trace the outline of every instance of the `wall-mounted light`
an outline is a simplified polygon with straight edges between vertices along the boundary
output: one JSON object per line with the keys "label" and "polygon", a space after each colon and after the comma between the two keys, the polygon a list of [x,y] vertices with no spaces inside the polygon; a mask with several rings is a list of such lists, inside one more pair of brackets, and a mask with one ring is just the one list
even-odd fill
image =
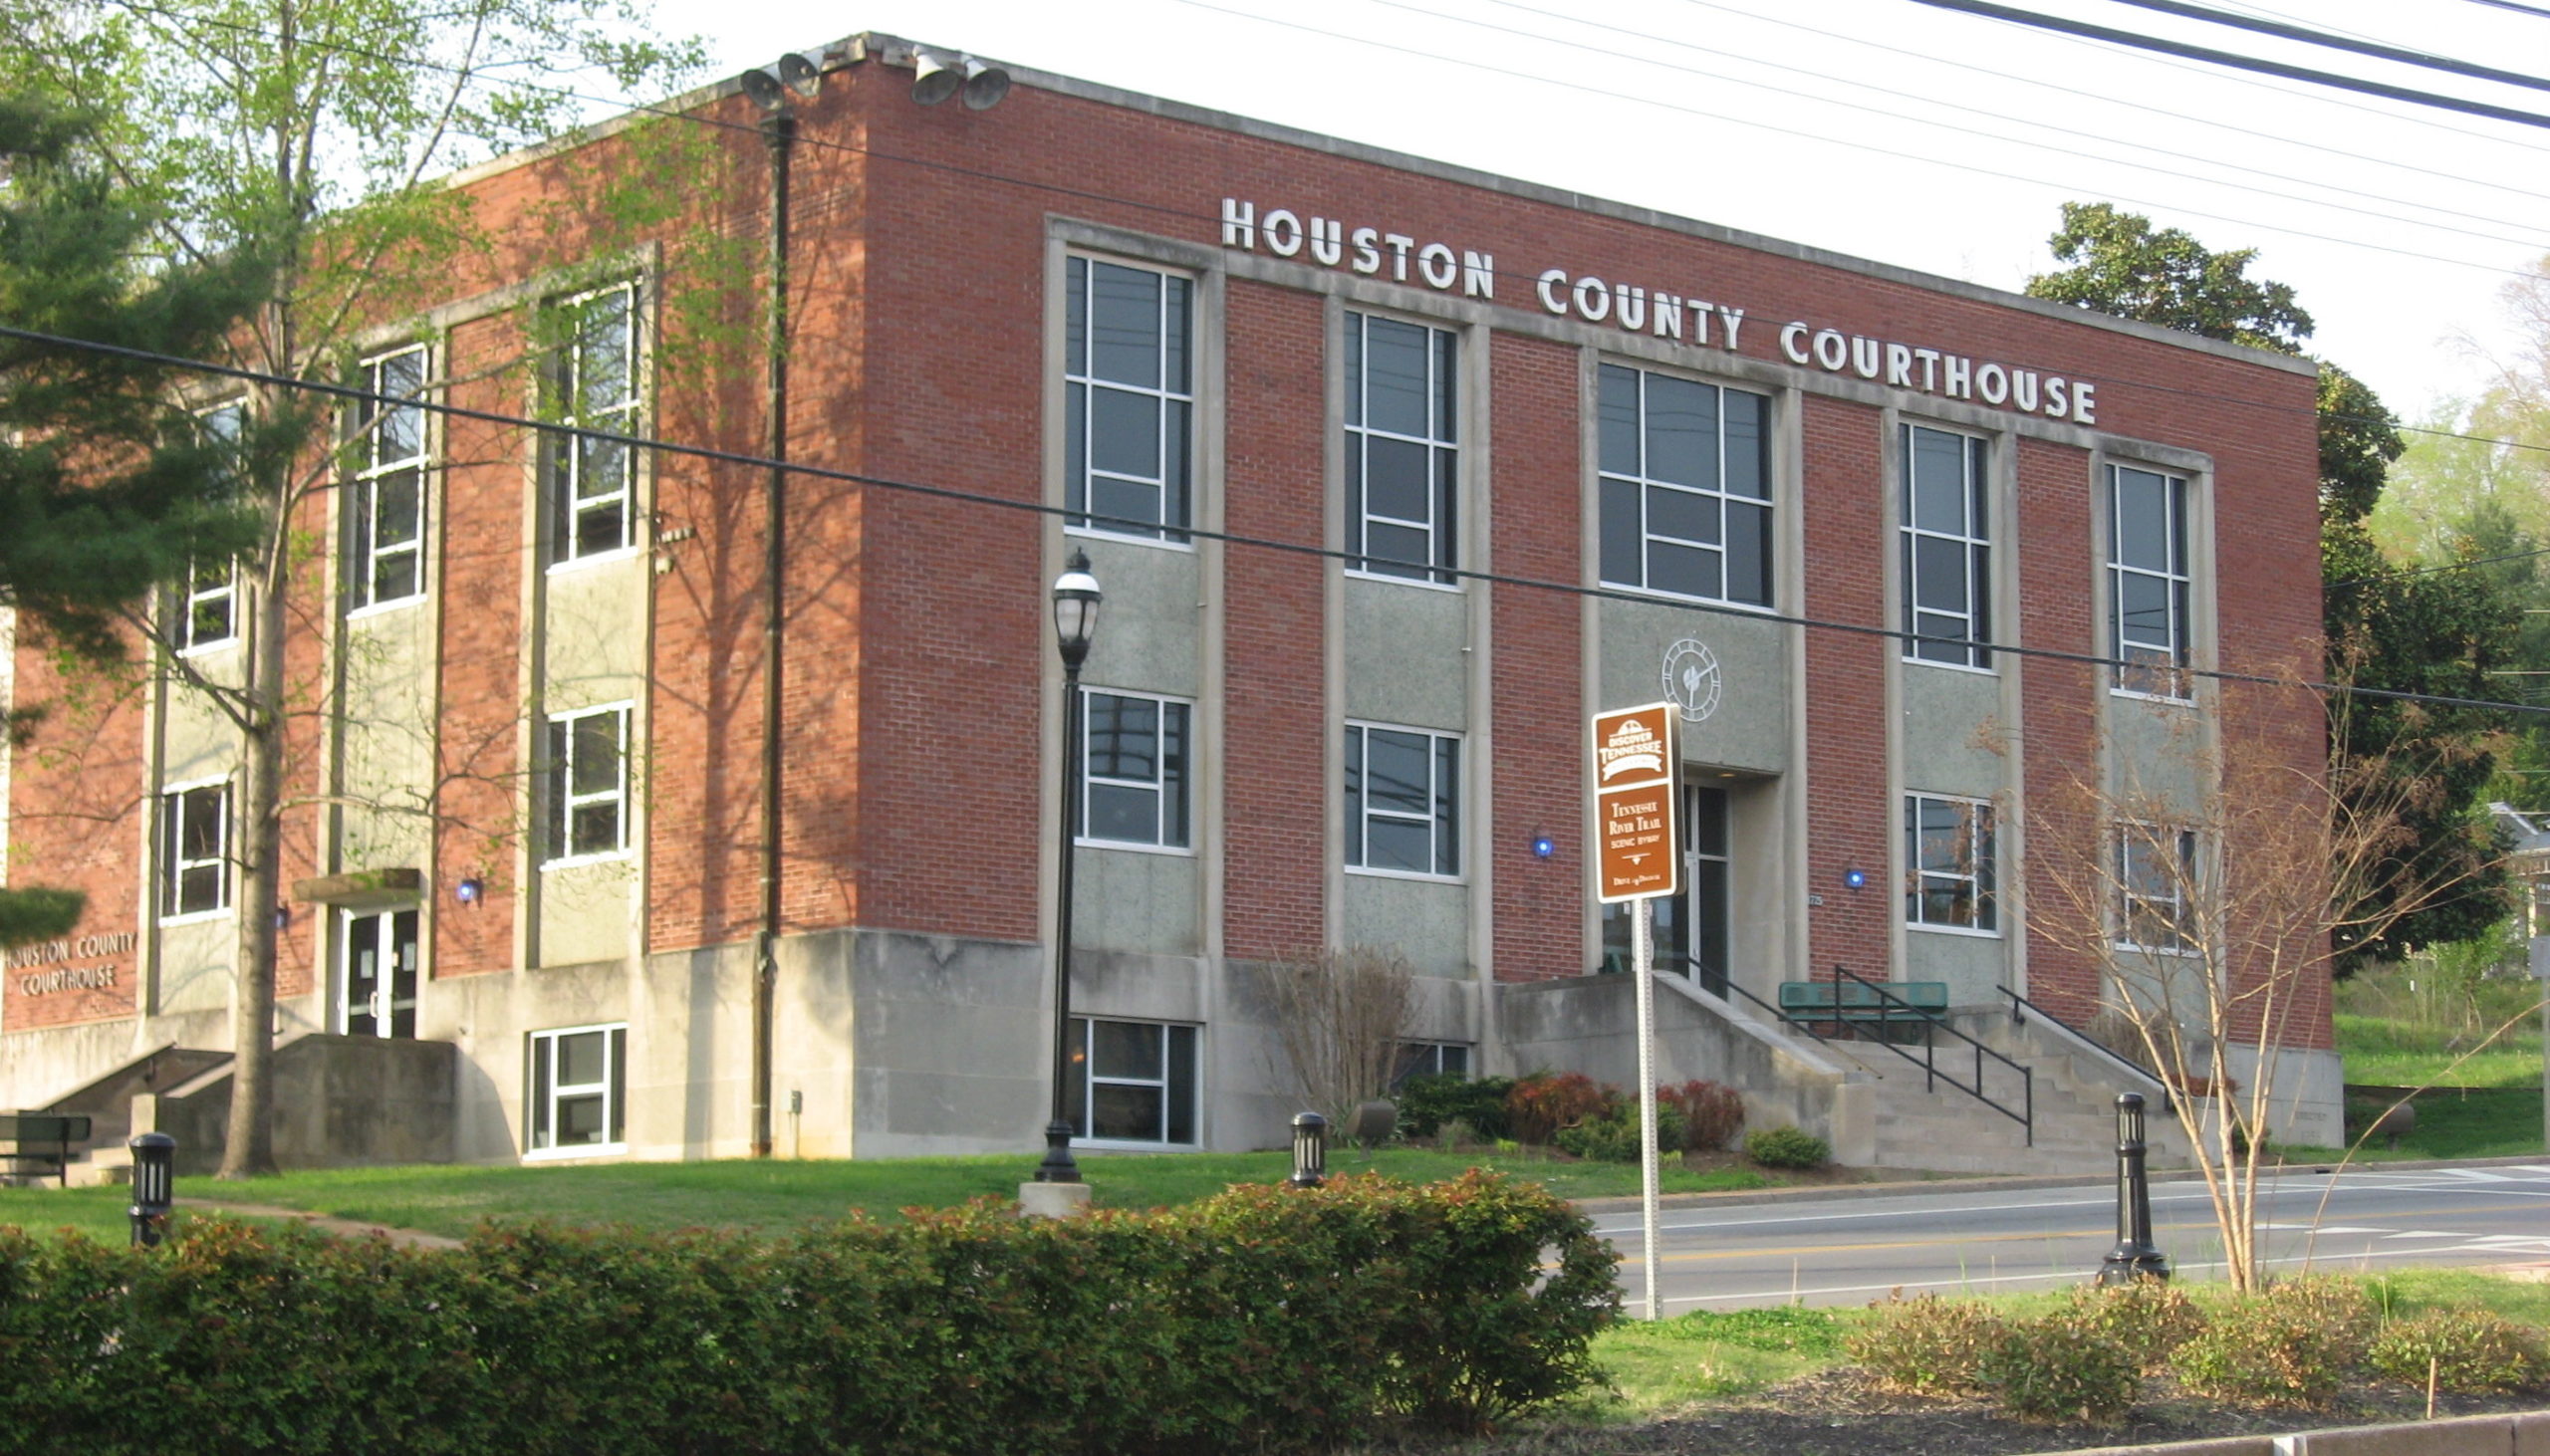
{"label": "wall-mounted light", "polygon": [[1848,869],[1843,878],[1847,887],[1854,889],[1863,888],[1867,882],[1867,875],[1864,870],[1857,868]]}
{"label": "wall-mounted light", "polygon": [[454,896],[457,902],[465,906],[473,906],[480,903],[484,894],[484,885],[481,879],[473,875],[461,878],[454,886]]}
{"label": "wall-mounted light", "polygon": [[273,925],[278,931],[289,927],[291,919],[291,911],[289,906],[278,904],[273,912]]}
{"label": "wall-mounted light", "polygon": [[1557,849],[1554,839],[1545,835],[1535,836],[1531,843],[1531,851],[1534,856],[1546,859],[1554,856]]}

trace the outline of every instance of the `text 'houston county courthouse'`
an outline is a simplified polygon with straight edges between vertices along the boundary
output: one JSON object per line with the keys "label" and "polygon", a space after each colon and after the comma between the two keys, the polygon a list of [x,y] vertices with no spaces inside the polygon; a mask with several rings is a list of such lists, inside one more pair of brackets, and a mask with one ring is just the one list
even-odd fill
{"label": "text 'houston county courthouse'", "polygon": [[[734,451],[736,461],[580,440],[406,404],[354,411],[332,488],[306,508],[313,550],[287,656],[310,715],[293,743],[280,991],[279,1143],[285,1159],[735,1156],[753,1137],[752,987],[761,935],[775,928],[774,1140],[783,1156],[1034,1149],[1046,1115],[1061,779],[1080,775],[1072,1094],[1089,1146],[1244,1148],[1277,1143],[1296,1109],[1259,968],[1321,947],[1382,946],[1420,971],[1411,1067],[1635,1076],[1626,921],[1593,902],[1588,714],[1668,697],[1681,711],[1684,892],[1659,907],[1659,1073],[1741,1086],[1756,1121],[1797,1120],[1858,1163],[2015,1167],[2100,1157],[2118,1074],[2046,1023],[2011,1024],[2004,987],[2078,1027],[2100,1011],[2095,958],[2031,926],[2030,807],[2078,778],[2168,784],[2234,692],[2205,671],[2279,672],[2310,651],[2320,614],[2313,374],[2305,363],[1023,69],[993,106],[920,104],[912,43],[869,34],[821,51],[813,96],[789,92],[785,558],[778,732],[764,713],[769,405],[763,345],[776,123],[736,83],[459,175],[489,247],[368,342],[358,381],[387,395]],[[0,999],[0,1104],[95,1109],[105,1137],[133,1093],[204,1157],[228,1090],[238,735],[193,692],[166,685],[48,723],[6,763],[7,873],[89,892],[88,919],[67,939],[13,952]],[[1759,1005],[1839,964],[1873,980],[1942,984],[1955,1021],[2036,1071],[2037,1135],[1873,1051],[1781,1029]],[[2283,1136],[2335,1141],[2339,1081],[2321,986],[2286,1031]],[[1067,744],[1048,588],[1078,550],[1104,589],[1079,744]],[[213,575],[164,605],[188,667],[238,673],[248,588]],[[5,685],[22,705],[60,694],[48,655],[22,632]],[[764,894],[763,794],[775,781],[782,823],[775,924]],[[2276,748],[2306,766],[2322,746],[2316,719]]]}

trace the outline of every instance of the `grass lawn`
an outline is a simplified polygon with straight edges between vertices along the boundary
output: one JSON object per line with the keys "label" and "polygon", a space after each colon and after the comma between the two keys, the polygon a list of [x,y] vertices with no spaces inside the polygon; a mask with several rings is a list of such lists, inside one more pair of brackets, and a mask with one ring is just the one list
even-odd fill
{"label": "grass lawn", "polygon": [[[1036,1165],[1033,1150],[1010,1155],[834,1161],[632,1162],[559,1166],[417,1166],[297,1172],[235,1184],[180,1178],[176,1192],[181,1210],[192,1200],[232,1201],[296,1209],[457,1237],[487,1218],[540,1217],[579,1223],[617,1222],[654,1228],[716,1226],[777,1231],[859,1210],[884,1218],[910,1206],[950,1206],[986,1194],[1009,1198]],[[1138,1208],[1186,1203],[1236,1182],[1276,1182],[1290,1175],[1289,1151],[1236,1154],[1081,1155],[1083,1173],[1101,1207]],[[1375,1169],[1415,1183],[1453,1178],[1472,1166],[1488,1166],[1540,1181],[1569,1198],[1636,1195],[1640,1177],[1635,1164],[1559,1162],[1542,1158],[1396,1148],[1372,1153],[1333,1151],[1331,1173]],[[124,1237],[126,1190],[0,1189],[0,1222],[42,1230],[66,1224],[102,1237]],[[1744,1168],[1697,1172],[1667,1165],[1661,1183],[1667,1193],[1769,1186],[1772,1178]]]}
{"label": "grass lawn", "polygon": [[2423,1025],[2377,1016],[2341,1013],[2335,1017],[2337,1047],[2344,1059],[2349,1084],[2398,1087],[2540,1088],[2543,1071],[2542,1039],[2537,1022],[2528,1022],[2472,1051],[2485,1032],[2453,1036]]}

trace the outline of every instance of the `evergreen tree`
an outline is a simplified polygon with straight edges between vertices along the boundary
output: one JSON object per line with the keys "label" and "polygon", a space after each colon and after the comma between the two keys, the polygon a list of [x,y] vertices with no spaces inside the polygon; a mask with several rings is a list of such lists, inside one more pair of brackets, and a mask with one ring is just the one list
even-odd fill
{"label": "evergreen tree", "polygon": [[[245,521],[222,487],[235,473],[234,442],[209,438],[191,427],[170,370],[149,361],[20,338],[0,338],[0,608],[14,608],[18,631],[32,643],[96,657],[120,655],[129,641],[117,625],[161,584],[181,578],[199,552],[223,556],[243,542]],[[188,359],[209,350],[232,328],[256,297],[264,270],[252,250],[236,249],[202,267],[166,267],[150,257],[153,219],[100,163],[87,118],[22,96],[0,95],[0,320],[16,329]],[[0,891],[0,946],[57,936],[75,924],[84,904],[75,892],[24,886]],[[14,737],[40,715],[41,705],[15,704],[7,726]]]}

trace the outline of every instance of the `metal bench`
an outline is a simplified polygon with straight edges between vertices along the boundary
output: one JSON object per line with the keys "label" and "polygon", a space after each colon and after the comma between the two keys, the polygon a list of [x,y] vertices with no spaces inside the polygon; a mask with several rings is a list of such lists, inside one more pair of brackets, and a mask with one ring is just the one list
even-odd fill
{"label": "metal bench", "polygon": [[1783,1016],[1790,1020],[1835,1023],[1887,1023],[1941,1020],[1948,1006],[1948,987],[1946,982],[1926,981],[1883,983],[1885,992],[1896,1000],[1882,999],[1875,985],[1857,981],[1786,981],[1778,987],[1778,1005]]}
{"label": "metal bench", "polygon": [[86,1142],[92,1134],[92,1118],[85,1114],[23,1112],[0,1113],[0,1161],[5,1161],[9,1172],[20,1175],[50,1170],[60,1185],[67,1186],[67,1167],[76,1144]]}

